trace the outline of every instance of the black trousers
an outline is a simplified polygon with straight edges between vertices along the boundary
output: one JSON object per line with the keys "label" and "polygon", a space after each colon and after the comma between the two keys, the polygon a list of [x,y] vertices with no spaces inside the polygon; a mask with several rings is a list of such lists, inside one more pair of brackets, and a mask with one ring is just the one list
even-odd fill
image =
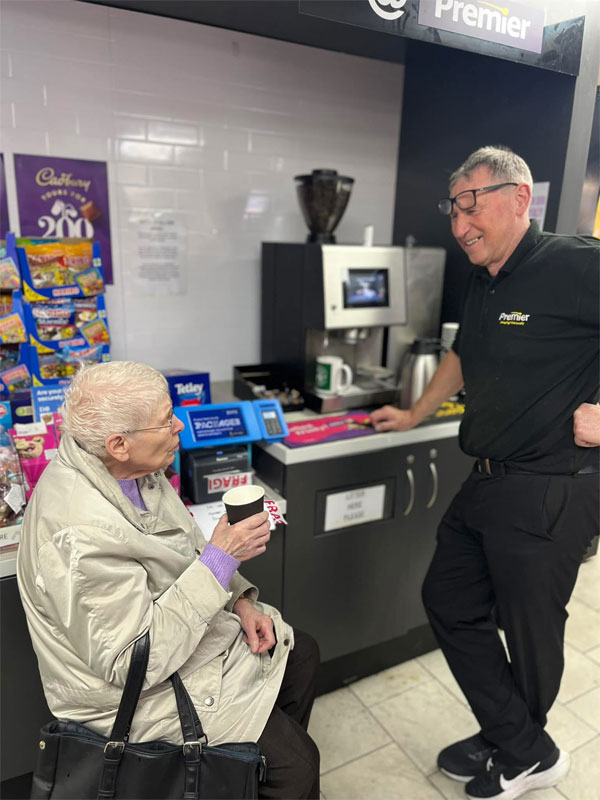
{"label": "black trousers", "polygon": [[307,732],[308,723],[315,695],[317,671],[320,663],[318,645],[312,637],[301,631],[294,629],[295,645],[289,655],[281,688],[274,707],[258,743],[267,761],[267,780],[259,786],[259,797],[271,800],[298,800],[305,798],[318,800],[320,793],[319,773],[320,759],[318,748]]}
{"label": "black trousers", "polygon": [[[466,481],[443,518],[438,531],[437,548],[423,586],[423,600],[431,625],[450,667],[477,718],[483,735],[500,749],[500,757],[505,763],[529,766],[549,756],[555,745],[545,730],[546,716],[559,690],[564,663],[563,648],[567,604],[573,590],[581,560],[593,536],[598,533],[599,485],[598,475],[555,476],[518,474],[490,477],[474,472]],[[497,621],[505,631],[510,662],[498,634]]]}

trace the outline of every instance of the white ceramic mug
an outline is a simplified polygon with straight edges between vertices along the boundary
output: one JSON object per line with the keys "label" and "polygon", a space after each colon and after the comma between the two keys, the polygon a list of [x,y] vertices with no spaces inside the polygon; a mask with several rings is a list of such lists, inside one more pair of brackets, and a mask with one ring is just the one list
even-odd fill
{"label": "white ceramic mug", "polygon": [[330,396],[343,394],[352,386],[353,376],[351,368],[343,362],[342,358],[338,356],[320,356],[316,359],[315,378],[315,386],[318,393]]}

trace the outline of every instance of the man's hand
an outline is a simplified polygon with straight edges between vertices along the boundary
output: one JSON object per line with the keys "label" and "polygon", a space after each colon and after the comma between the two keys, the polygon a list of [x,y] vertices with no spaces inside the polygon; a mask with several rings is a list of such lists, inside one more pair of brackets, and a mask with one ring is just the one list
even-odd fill
{"label": "man's hand", "polygon": [[268,651],[275,643],[275,636],[273,630],[273,623],[272,618],[258,611],[248,599],[240,596],[234,605],[233,610],[240,618],[242,627],[245,633],[244,640],[249,646],[252,654],[258,654]]}
{"label": "man's hand", "polygon": [[267,511],[263,511],[233,525],[229,525],[227,515],[223,515],[217,524],[209,542],[242,562],[251,559],[265,552],[267,543],[270,538],[269,519]]}
{"label": "man's hand", "polygon": [[594,404],[584,403],[578,407],[574,413],[574,440],[576,445],[583,447],[592,447],[600,445],[600,404],[592,405]]}
{"label": "man's hand", "polygon": [[413,419],[412,410],[401,410],[389,405],[383,407],[374,411],[371,415],[371,420],[376,431],[404,431],[414,427],[416,423]]}

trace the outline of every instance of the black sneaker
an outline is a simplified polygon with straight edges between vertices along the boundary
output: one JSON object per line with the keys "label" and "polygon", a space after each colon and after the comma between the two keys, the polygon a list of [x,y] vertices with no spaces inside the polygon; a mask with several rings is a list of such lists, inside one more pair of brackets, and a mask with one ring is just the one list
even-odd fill
{"label": "black sneaker", "polygon": [[488,760],[496,752],[496,748],[485,739],[482,734],[479,733],[464,740],[455,743],[447,747],[439,753],[437,762],[440,771],[452,779],[464,782],[468,782],[484,771]]}
{"label": "black sneaker", "polygon": [[488,800],[498,798],[502,800],[514,800],[532,790],[554,786],[562,778],[568,773],[570,764],[569,754],[556,748],[548,758],[527,768],[507,766],[490,758],[486,766],[486,771],[469,782],[466,787],[466,796],[472,800]]}

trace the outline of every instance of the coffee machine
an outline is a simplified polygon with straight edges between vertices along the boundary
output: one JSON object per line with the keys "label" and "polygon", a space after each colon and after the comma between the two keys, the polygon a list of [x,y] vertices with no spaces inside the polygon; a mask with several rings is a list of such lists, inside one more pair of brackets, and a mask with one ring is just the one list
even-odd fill
{"label": "coffee machine", "polygon": [[[438,248],[368,247],[362,246],[309,243],[262,243],[262,309],[261,354],[263,362],[282,364],[299,375],[306,404],[314,410],[326,412],[392,403],[398,399],[398,382],[403,358],[414,338],[438,335],[445,256],[445,250]],[[315,362],[320,355],[338,355],[353,371],[353,382],[349,389],[340,395],[324,396],[315,388]]]}
{"label": "coffee machine", "polygon": [[[284,366],[287,373],[298,376],[299,386],[307,405],[317,411],[330,411],[394,403],[398,398],[398,384],[403,360],[414,339],[438,336],[445,258],[445,250],[437,248],[357,246],[336,244],[334,233],[348,203],[354,180],[333,170],[318,169],[309,174],[295,176],[298,200],[310,232],[305,244],[283,243],[262,243],[262,362]],[[336,356],[349,366],[353,377],[351,385],[338,394],[325,393],[315,386],[316,362],[320,356]]]}

